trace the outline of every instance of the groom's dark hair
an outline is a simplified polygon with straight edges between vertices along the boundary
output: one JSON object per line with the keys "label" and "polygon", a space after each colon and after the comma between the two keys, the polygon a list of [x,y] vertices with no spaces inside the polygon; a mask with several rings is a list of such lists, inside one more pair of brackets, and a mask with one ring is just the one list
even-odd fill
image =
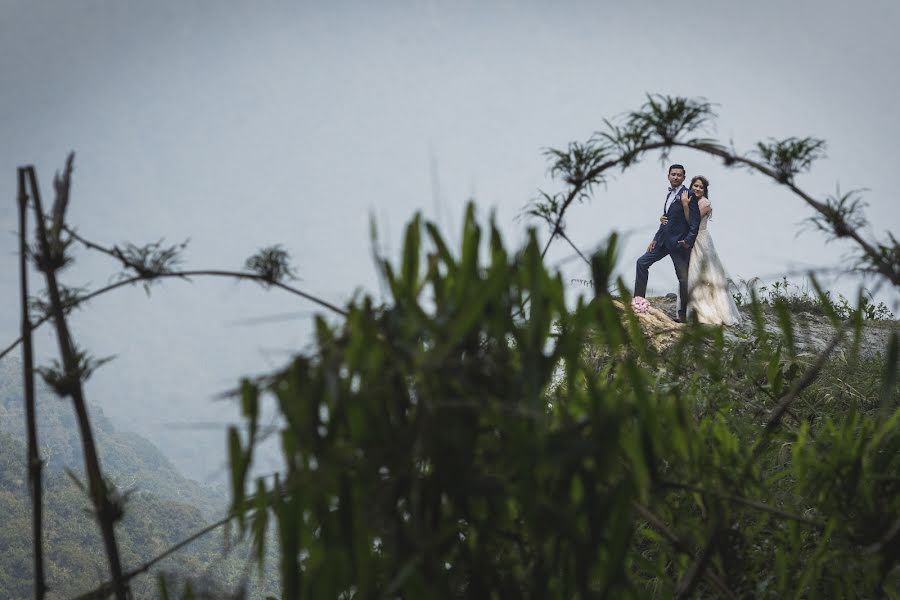
{"label": "groom's dark hair", "polygon": [[671,164],[669,168],[668,173],[671,173],[672,168],[673,169],[680,169],[684,172],[686,173],[686,170],[684,166],[680,164]]}

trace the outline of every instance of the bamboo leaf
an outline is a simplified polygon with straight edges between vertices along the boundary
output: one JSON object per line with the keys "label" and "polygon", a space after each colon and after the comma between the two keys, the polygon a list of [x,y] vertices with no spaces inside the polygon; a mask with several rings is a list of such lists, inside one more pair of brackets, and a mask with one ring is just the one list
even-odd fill
{"label": "bamboo leaf", "polygon": [[420,261],[419,252],[421,237],[421,217],[419,213],[416,214],[407,226],[403,251],[402,273],[403,287],[414,295],[419,286],[419,273]]}
{"label": "bamboo leaf", "polygon": [[228,431],[228,446],[232,488],[232,499],[233,497],[232,509],[237,515],[241,528],[243,528],[245,511],[244,500],[244,488],[246,471],[245,468],[244,455],[237,427],[233,426],[229,426]]}
{"label": "bamboo leaf", "polygon": [[896,329],[891,334],[888,342],[888,346],[884,363],[884,371],[881,379],[880,400],[880,411],[883,419],[889,412],[892,404],[896,404],[897,400],[896,393],[898,367],[900,367],[900,335]]}

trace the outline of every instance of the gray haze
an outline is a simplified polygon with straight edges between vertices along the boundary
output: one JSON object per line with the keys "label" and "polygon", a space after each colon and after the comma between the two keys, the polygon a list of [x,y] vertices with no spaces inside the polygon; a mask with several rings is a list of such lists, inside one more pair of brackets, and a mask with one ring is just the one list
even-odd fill
{"label": "gray haze", "polygon": [[[530,2],[240,2],[71,0],[52,2],[0,0],[0,197],[0,331],[2,348],[18,334],[15,167],[34,163],[49,199],[51,177],[71,150],[77,151],[70,220],[85,236],[106,244],[191,239],[185,267],[239,268],[258,247],[281,242],[294,258],[303,289],[342,304],[357,291],[381,294],[371,258],[370,216],[378,222],[383,247],[396,256],[404,223],[418,209],[457,237],[463,206],[473,196],[485,218],[493,211],[509,245],[520,245],[526,225],[514,218],[539,189],[559,189],[547,178],[542,149],[585,139],[602,126],[602,119],[639,106],[648,92],[705,97],[719,105],[718,136],[742,150],[767,137],[814,136],[828,140],[828,157],[797,182],[816,196],[865,186],[873,234],[897,233],[900,220],[894,175],[899,126],[900,3],[893,0],[834,1]],[[192,284],[170,281],[154,289],[150,300],[139,287],[97,300],[73,316],[75,338],[97,355],[119,357],[91,378],[86,392],[121,427],[148,435],[195,478],[215,477],[221,461],[206,451],[225,449],[221,423],[234,418],[234,407],[211,397],[235,385],[238,376],[272,370],[310,342],[312,304],[246,284],[198,279]],[[797,235],[798,223],[811,214],[799,200],[761,177],[730,170],[696,153],[671,157],[711,179],[712,236],[731,276],[744,279],[837,264],[848,248],[813,233]],[[665,168],[652,157],[570,213],[569,236],[587,252],[614,230],[627,233],[621,267],[630,285],[634,262],[652,236],[665,190]],[[103,285],[117,269],[106,258],[77,251],[77,264],[65,274],[69,285]],[[569,249],[558,243],[548,257],[569,279],[590,277]],[[675,291],[675,279],[668,261],[651,269],[650,293]],[[249,326],[238,321],[297,312],[296,317]],[[38,338],[42,358],[56,356],[47,330]],[[858,282],[846,277],[830,285],[851,295]],[[897,313],[897,294],[883,289],[879,294]]]}

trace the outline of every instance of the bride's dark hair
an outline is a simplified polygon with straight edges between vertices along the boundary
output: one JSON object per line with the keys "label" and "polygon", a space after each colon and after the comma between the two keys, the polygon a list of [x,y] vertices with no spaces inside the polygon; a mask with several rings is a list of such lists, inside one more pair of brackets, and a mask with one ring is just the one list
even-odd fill
{"label": "bride's dark hair", "polygon": [[694,182],[698,180],[702,182],[704,187],[704,193],[706,198],[709,199],[709,183],[708,179],[701,175],[697,175],[691,179],[690,186],[693,186]]}

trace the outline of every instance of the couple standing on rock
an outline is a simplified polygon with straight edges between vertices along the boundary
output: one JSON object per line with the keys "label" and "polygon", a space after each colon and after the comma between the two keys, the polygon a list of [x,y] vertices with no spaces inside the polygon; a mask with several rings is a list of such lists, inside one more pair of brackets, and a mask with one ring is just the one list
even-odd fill
{"label": "couple standing on rock", "polygon": [[688,310],[701,323],[725,325],[738,325],[741,321],[741,316],[728,289],[726,274],[707,229],[712,210],[709,198],[709,182],[704,176],[692,177],[689,190],[684,184],[686,173],[684,165],[674,164],[669,167],[668,178],[670,184],[660,220],[660,226],[644,255],[637,260],[634,292],[635,306],[646,305],[639,302],[645,297],[650,266],[668,255],[672,260],[679,283],[679,308],[676,322],[686,322]]}

